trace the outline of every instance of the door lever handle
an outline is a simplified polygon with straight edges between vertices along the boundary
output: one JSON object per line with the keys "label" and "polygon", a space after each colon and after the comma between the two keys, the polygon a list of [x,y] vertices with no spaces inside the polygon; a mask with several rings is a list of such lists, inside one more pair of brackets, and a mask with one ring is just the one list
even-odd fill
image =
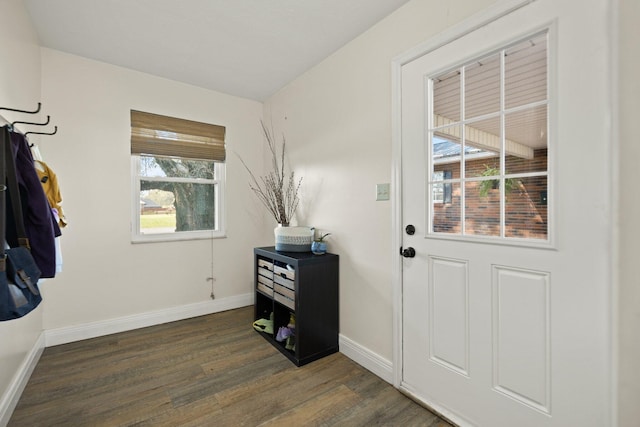
{"label": "door lever handle", "polygon": [[400,254],[404,257],[407,258],[411,258],[415,257],[416,253],[414,248],[410,247],[403,249],[401,246],[400,250]]}

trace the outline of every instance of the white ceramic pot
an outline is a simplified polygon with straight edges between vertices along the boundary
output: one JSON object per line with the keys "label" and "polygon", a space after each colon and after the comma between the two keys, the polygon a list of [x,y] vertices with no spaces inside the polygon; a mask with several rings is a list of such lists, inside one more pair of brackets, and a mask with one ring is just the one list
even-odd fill
{"label": "white ceramic pot", "polygon": [[279,224],[274,230],[275,240],[275,247],[276,251],[291,252],[310,252],[314,234],[314,227],[294,226],[284,226]]}

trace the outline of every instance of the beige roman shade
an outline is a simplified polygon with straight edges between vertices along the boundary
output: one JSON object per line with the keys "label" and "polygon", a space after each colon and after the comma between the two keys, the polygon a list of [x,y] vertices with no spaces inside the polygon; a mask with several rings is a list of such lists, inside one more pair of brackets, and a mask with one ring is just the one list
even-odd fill
{"label": "beige roman shade", "polygon": [[226,157],[225,142],[225,127],[138,111],[131,110],[131,153],[163,156],[167,156],[206,160],[224,161]]}

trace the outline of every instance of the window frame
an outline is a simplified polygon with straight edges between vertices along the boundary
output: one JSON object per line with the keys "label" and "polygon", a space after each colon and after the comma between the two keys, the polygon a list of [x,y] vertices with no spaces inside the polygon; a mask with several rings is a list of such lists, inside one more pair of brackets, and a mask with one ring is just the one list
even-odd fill
{"label": "window frame", "polygon": [[[192,179],[169,177],[143,177],[139,174],[140,168],[140,155],[131,154],[131,186],[132,190],[131,209],[131,243],[141,243],[162,242],[195,240],[219,238],[226,238],[226,232],[226,166],[225,162],[214,162],[215,171],[213,180]],[[215,186],[213,206],[215,210],[216,225],[215,229],[207,230],[184,231],[165,233],[142,234],[140,228],[140,218],[141,214],[140,203],[140,184],[141,180],[174,181],[189,182],[210,184]],[[173,158],[182,158],[177,156]]]}
{"label": "window frame", "polygon": [[[556,151],[553,125],[557,108],[556,90],[555,31],[554,26],[548,26],[503,43],[498,46],[458,62],[450,64],[424,76],[426,100],[427,121],[425,128],[425,162],[427,169],[426,191],[427,213],[425,238],[430,238],[478,243],[483,243],[549,249],[555,249],[554,224],[555,203],[552,196],[554,185],[552,178],[555,174],[554,161]],[[465,150],[461,150],[460,158],[461,168],[460,177],[454,179],[434,180],[435,164],[433,157],[434,136],[440,128],[444,128],[450,125],[439,126],[434,124],[433,112],[434,100],[434,79],[440,76],[494,54],[501,55],[500,86],[504,91],[504,51],[527,40],[527,39],[546,34],[546,53],[547,57],[546,70],[546,99],[505,109],[504,92],[500,94],[500,107],[498,111],[457,121],[455,125],[464,127],[493,116],[499,117],[502,129],[500,159],[500,173],[495,177],[500,183],[500,213],[501,231],[500,236],[465,234],[465,196],[462,189],[460,218],[462,228],[460,234],[453,234],[434,231],[434,204],[442,204],[433,198],[433,185],[459,184],[461,190],[466,182],[488,180],[485,178],[464,176]],[[511,174],[505,171],[505,156],[504,117],[511,113],[540,105],[546,106],[547,118],[546,130],[547,140],[547,169],[543,172],[535,172]],[[505,236],[505,207],[504,180],[509,179],[534,177],[545,176],[547,183],[545,203],[548,207],[547,212],[547,227],[545,239],[514,237]],[[464,93],[464,82],[460,90]]]}

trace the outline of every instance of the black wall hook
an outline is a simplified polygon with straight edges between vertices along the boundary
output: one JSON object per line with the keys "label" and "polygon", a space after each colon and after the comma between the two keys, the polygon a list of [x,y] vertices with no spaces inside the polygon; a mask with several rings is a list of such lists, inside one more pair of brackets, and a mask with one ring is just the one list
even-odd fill
{"label": "black wall hook", "polygon": [[[10,130],[13,130],[14,125],[19,124],[40,126],[44,126],[49,124],[50,120],[50,116],[48,114],[45,123],[40,123],[24,121],[16,121],[12,122],[9,126]],[[29,114],[36,114],[40,112],[42,104],[41,102],[38,102],[36,110],[32,111],[17,109],[6,107],[0,107],[0,110],[4,110],[22,113]],[[54,126],[54,132],[33,132],[31,131],[24,133],[25,138],[28,134],[51,135],[56,134],[58,129],[57,126]],[[1,118],[6,122],[8,123],[7,119]]]}
{"label": "black wall hook", "polygon": [[0,107],[0,110],[4,110],[17,112],[29,114],[36,114],[40,112],[41,106],[41,102],[38,102],[37,109],[34,111],[23,110],[10,108],[6,107]]}
{"label": "black wall hook", "polygon": [[46,122],[42,123],[31,122],[23,121],[15,121],[11,123],[11,126],[14,126],[16,124],[36,125],[37,126],[44,126],[50,123],[50,117],[48,114],[47,117]]}
{"label": "black wall hook", "polygon": [[24,135],[25,137],[29,134],[49,135],[53,135],[57,133],[58,127],[56,126],[54,126],[54,131],[50,133],[42,132],[34,132],[30,131],[25,133]]}

